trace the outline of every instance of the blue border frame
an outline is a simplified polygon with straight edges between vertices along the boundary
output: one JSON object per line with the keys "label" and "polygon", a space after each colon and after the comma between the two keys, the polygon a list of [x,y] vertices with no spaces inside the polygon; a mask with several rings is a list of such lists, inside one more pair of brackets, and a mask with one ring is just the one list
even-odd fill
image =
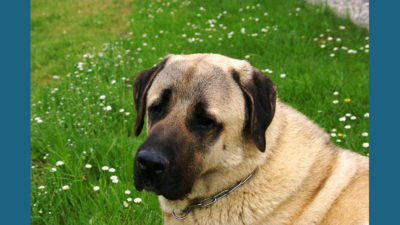
{"label": "blue border frame", "polygon": [[398,29],[400,1],[371,1],[370,6],[370,121],[370,224],[398,224],[400,196],[400,179],[399,171],[400,159],[399,134],[398,127],[400,124],[399,96],[400,74],[398,66],[400,65],[400,57],[399,38],[400,32],[395,33]]}
{"label": "blue border frame", "polygon": [[2,172],[0,190],[2,195],[1,202],[0,219],[2,224],[30,224],[30,117],[30,1],[25,0],[21,1],[2,1],[0,4],[1,42],[1,56],[0,60],[1,66],[1,86],[0,90],[1,106],[1,129],[0,133],[1,147],[1,156],[0,171]]}

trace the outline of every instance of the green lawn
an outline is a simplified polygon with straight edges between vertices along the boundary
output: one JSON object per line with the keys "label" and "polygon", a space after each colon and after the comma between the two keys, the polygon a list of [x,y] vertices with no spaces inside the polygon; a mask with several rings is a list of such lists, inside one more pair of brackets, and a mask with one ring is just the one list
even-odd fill
{"label": "green lawn", "polygon": [[[308,116],[332,135],[332,141],[338,145],[366,155],[369,149],[364,143],[368,143],[368,137],[361,134],[368,131],[368,76],[368,32],[352,25],[349,21],[337,18],[332,13],[296,0],[281,1],[273,0],[258,4],[254,1],[134,1],[106,1],[102,7],[99,1],[56,1],[32,0],[32,95],[31,126],[31,224],[162,224],[162,217],[156,196],[136,191],[133,185],[133,158],[136,150],[145,137],[144,131],[139,138],[133,136],[134,119],[136,115],[132,97],[132,81],[137,73],[152,66],[168,53],[183,53],[212,52],[246,60],[272,78],[278,88],[278,94],[280,98]],[[102,170],[104,166],[113,167],[116,171]],[[67,34],[63,34],[64,27],[71,27]],[[134,203],[134,198],[142,198],[141,203]],[[104,27],[97,29],[99,19]],[[61,79],[52,79],[52,75],[58,75]]]}
{"label": "green lawn", "polygon": [[37,95],[40,90],[39,86],[48,84],[54,75],[58,76],[63,75],[68,71],[72,70],[72,65],[78,61],[81,55],[96,48],[100,48],[103,43],[117,38],[126,34],[125,26],[126,28],[132,8],[132,0],[115,0],[111,1],[91,0],[31,0],[31,72],[32,76],[31,83],[32,98],[36,100]]}

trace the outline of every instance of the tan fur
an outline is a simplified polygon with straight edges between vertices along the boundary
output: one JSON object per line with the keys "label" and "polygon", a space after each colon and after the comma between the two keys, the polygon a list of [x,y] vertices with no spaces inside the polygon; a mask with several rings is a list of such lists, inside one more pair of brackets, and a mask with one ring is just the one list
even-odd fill
{"label": "tan fur", "polygon": [[[206,97],[211,111],[219,120],[224,122],[224,131],[204,157],[201,175],[196,180],[191,193],[183,200],[170,201],[161,196],[159,198],[166,224],[262,224],[275,225],[296,224],[300,225],[323,224],[351,225],[368,223],[368,166],[369,162],[368,158],[338,147],[331,143],[329,135],[306,117],[278,99],[276,105],[275,115],[266,132],[266,149],[264,153],[259,151],[253,143],[243,136],[244,112],[245,101],[240,89],[231,76],[230,71],[234,69],[239,72],[241,83],[251,78],[252,65],[245,61],[232,59],[214,54],[196,54],[192,55],[169,55],[165,67],[155,79],[148,93],[147,102],[151,103],[158,98],[162,89],[171,85],[177,88],[185,98],[173,99],[176,104],[170,113],[175,115],[174,119],[178,120],[184,117],[191,100],[196,93],[192,93],[194,88],[203,82],[208,82],[201,88],[206,88],[208,93]],[[242,180],[256,168],[255,174],[249,181],[232,193],[208,207],[200,209],[193,209],[184,220],[178,221],[171,216],[172,211],[179,212],[195,200],[211,196]],[[224,79],[216,78],[215,73],[222,73]]]}

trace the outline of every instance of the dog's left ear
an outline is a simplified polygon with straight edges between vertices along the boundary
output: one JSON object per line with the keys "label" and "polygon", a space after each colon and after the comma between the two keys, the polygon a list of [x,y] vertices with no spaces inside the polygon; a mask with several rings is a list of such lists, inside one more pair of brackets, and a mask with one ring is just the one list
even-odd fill
{"label": "dog's left ear", "polygon": [[245,97],[246,101],[247,114],[246,123],[250,130],[250,135],[256,146],[260,151],[264,152],[266,147],[266,143],[265,134],[267,128],[270,124],[274,116],[276,103],[276,87],[269,77],[268,77],[256,68],[253,67],[252,75],[251,79],[244,81],[240,81],[240,77],[237,71],[232,72],[234,80],[238,83]]}
{"label": "dog's left ear", "polygon": [[157,75],[163,68],[167,61],[168,57],[162,61],[152,68],[148,70],[144,70],[137,75],[134,81],[133,88],[133,93],[134,101],[137,113],[137,115],[134,130],[135,136],[139,135],[143,127],[146,108],[146,101],[147,93],[154,79]]}

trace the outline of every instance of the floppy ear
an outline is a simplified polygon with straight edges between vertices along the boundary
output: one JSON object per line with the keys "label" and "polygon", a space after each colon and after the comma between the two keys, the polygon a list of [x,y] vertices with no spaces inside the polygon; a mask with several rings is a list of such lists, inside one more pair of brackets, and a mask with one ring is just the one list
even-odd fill
{"label": "floppy ear", "polygon": [[269,77],[265,76],[262,72],[257,69],[253,67],[253,70],[251,79],[241,82],[238,72],[234,71],[232,72],[234,80],[238,83],[245,97],[246,101],[246,107],[247,111],[246,116],[246,125],[250,130],[250,134],[252,139],[257,147],[260,151],[264,152],[266,146],[265,133],[267,128],[270,124],[273,118],[275,112],[276,100],[276,87],[273,83]]}
{"label": "floppy ear", "polygon": [[151,69],[140,72],[136,77],[134,81],[133,88],[133,93],[134,101],[137,113],[137,115],[134,130],[135,136],[139,135],[143,127],[144,121],[144,117],[146,109],[146,101],[147,93],[153,81],[156,76],[163,68],[167,60],[167,57],[165,60],[159,63]]}

